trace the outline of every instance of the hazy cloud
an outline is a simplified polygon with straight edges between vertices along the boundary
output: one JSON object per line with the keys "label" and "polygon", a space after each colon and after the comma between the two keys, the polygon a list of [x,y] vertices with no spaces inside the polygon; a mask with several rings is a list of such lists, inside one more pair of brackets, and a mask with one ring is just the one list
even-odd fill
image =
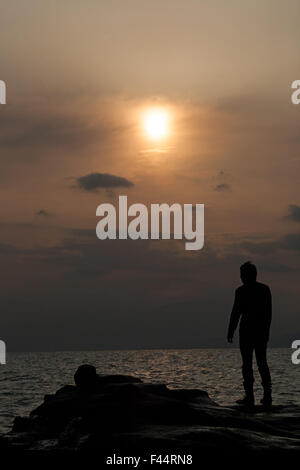
{"label": "hazy cloud", "polygon": [[67,115],[63,116],[53,113],[45,114],[44,109],[27,109],[16,112],[11,111],[4,116],[0,117],[0,124],[2,130],[0,140],[0,146],[8,148],[38,148],[69,147],[77,147],[86,145],[92,141],[99,139],[106,130],[90,124],[81,117],[73,115]]}
{"label": "hazy cloud", "polygon": [[36,215],[40,217],[49,217],[52,215],[49,212],[43,209],[40,209],[40,210],[36,212]]}
{"label": "hazy cloud", "polygon": [[0,255],[13,255],[19,252],[18,248],[10,244],[2,243],[0,243]]}
{"label": "hazy cloud", "polygon": [[224,191],[229,191],[230,189],[230,185],[226,183],[223,183],[216,185],[214,189],[214,190],[219,192]]}
{"label": "hazy cloud", "polygon": [[[97,240],[94,229],[65,229],[60,241],[51,245],[19,248],[6,244],[0,245],[0,256],[3,267],[2,274],[3,305],[8,309],[9,314],[4,311],[5,325],[3,333],[13,347],[20,348],[21,336],[16,335],[15,323],[23,314],[27,322],[21,333],[34,348],[58,349],[64,347],[93,347],[100,344],[102,348],[139,347],[143,345],[149,347],[194,347],[206,345],[222,346],[233,297],[233,290],[239,282],[239,266],[250,257],[235,239],[229,240],[228,248],[221,257],[209,240],[203,250],[186,257],[177,241],[125,240]],[[251,258],[258,267],[261,278],[270,284],[286,311],[294,313],[295,297],[281,280],[280,275],[288,276],[296,291],[296,280],[293,273],[293,269],[282,255],[278,258],[272,255],[266,259],[266,253],[252,253]],[[275,242],[281,246],[291,246],[300,249],[300,237],[290,235]],[[57,333],[57,321],[63,331],[72,321],[72,333],[69,339]],[[23,284],[25,278],[28,288],[15,299],[14,295],[16,282]],[[165,335],[170,321],[172,321],[172,336]],[[39,335],[33,335],[32,325],[39,328]],[[272,337],[280,342],[281,332]],[[274,240],[271,244],[272,251],[276,248]],[[256,246],[264,244],[257,239]],[[219,288],[216,296],[216,284]],[[161,334],[157,335],[158,326]],[[50,339],[49,332],[54,332]]]}
{"label": "hazy cloud", "polygon": [[278,250],[296,251],[296,252],[300,251],[300,233],[294,233],[290,234],[287,234],[280,238],[276,240],[257,242],[251,243],[253,242],[244,242],[240,244],[240,247],[251,253],[262,254],[260,255],[265,255],[276,252]]}
{"label": "hazy cloud", "polygon": [[102,188],[107,189],[122,187],[126,187],[128,188],[133,186],[133,183],[126,178],[110,174],[104,173],[90,173],[90,174],[77,178],[77,185],[82,189],[86,191],[96,191]]}
{"label": "hazy cloud", "polygon": [[300,222],[300,206],[294,204],[290,204],[288,208],[288,213],[286,217],[288,219],[296,222]]}

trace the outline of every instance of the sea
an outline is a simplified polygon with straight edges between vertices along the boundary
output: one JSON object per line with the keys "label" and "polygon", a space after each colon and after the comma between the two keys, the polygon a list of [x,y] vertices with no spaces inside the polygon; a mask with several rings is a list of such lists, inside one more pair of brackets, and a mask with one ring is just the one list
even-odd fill
{"label": "sea", "polygon": [[[95,366],[99,374],[129,374],[140,378],[146,382],[155,383],[163,383],[172,388],[197,388],[207,391],[211,398],[222,405],[231,405],[243,395],[241,372],[241,361],[239,351],[236,347],[226,349],[153,349],[149,350],[93,351],[74,352],[70,351],[56,352],[7,352],[6,365],[0,365],[0,434],[10,430],[15,416],[27,416],[30,411],[41,403],[45,394],[53,393],[59,388],[67,384],[73,384],[73,376],[78,366],[82,364],[91,364]],[[267,351],[272,375],[274,404],[300,404],[300,365],[294,365],[291,360],[292,349],[272,348]],[[259,376],[255,365],[255,389],[257,401],[261,398],[262,392]]]}

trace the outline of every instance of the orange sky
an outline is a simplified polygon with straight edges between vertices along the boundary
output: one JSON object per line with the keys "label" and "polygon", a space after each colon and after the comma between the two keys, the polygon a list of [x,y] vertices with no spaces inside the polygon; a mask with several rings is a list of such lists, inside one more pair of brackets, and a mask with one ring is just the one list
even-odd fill
{"label": "orange sky", "polygon": [[[62,329],[75,310],[75,333],[66,347],[80,347],[79,333],[83,314],[111,329],[111,316],[128,320],[128,325],[136,324],[141,344],[132,333],[124,341],[119,337],[112,346],[163,345],[163,336],[156,341],[152,333],[148,334],[141,321],[151,314],[155,325],[165,310],[167,317],[174,311],[207,312],[215,318],[197,340],[192,332],[183,345],[220,345],[234,288],[238,282],[239,263],[249,258],[258,263],[265,281],[274,286],[278,319],[275,328],[277,344],[282,344],[297,332],[299,231],[299,130],[300,108],[291,104],[291,82],[299,77],[299,26],[300,2],[269,0],[246,2],[213,0],[209,2],[169,0],[87,1],[42,2],[30,0],[23,4],[14,0],[1,3],[1,77],[7,84],[7,105],[0,107],[0,170],[1,218],[0,251],[5,269],[1,276],[5,309],[3,328],[15,348],[31,347],[14,334],[15,322],[28,318],[27,325],[36,324],[41,338],[61,319]],[[114,202],[125,190],[130,202],[205,203],[205,249],[191,256],[180,252],[173,243],[113,244],[107,250],[94,236],[96,207],[103,202]],[[141,113],[154,106],[165,108],[171,114],[170,135],[159,143],[147,138],[142,130]],[[91,173],[106,173],[127,179],[133,186],[126,188],[114,186],[93,191],[78,187],[78,179]],[[102,298],[102,317],[98,315],[97,292],[101,283]],[[180,324],[168,344],[180,344]],[[219,303],[214,299],[216,284],[221,293]],[[59,335],[56,345],[63,348],[65,339]],[[87,331],[94,348],[98,341]],[[40,342],[28,333],[36,348]],[[284,327],[279,320],[288,317]],[[200,329],[203,319],[196,317]],[[112,292],[119,292],[118,300]]]}

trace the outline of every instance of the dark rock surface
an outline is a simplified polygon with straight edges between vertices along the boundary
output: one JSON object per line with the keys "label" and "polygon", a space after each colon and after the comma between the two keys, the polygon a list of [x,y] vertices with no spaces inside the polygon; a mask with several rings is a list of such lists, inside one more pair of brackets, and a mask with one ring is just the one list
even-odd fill
{"label": "dark rock surface", "polygon": [[260,406],[248,411],[235,407],[221,407],[211,400],[206,392],[199,390],[170,390],[165,385],[143,383],[140,379],[129,376],[118,375],[104,376],[97,375],[96,370],[93,366],[85,365],[79,367],[74,377],[76,386],[67,385],[60,389],[54,395],[46,395],[42,404],[31,412],[29,417],[16,417],[11,431],[0,438],[0,450],[34,450],[55,451],[80,450],[95,450],[107,454],[118,449],[119,453],[131,451],[133,456],[137,451],[144,452],[154,451],[159,452],[198,452],[211,449],[217,449],[227,451],[245,450],[282,451],[300,450],[300,408],[296,406],[274,406],[269,411]]}

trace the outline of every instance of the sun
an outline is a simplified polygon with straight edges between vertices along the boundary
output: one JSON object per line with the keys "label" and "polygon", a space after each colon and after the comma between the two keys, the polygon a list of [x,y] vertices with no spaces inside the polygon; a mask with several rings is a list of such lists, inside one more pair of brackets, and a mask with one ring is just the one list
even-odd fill
{"label": "sun", "polygon": [[162,109],[151,109],[145,113],[144,118],[144,128],[147,136],[152,139],[156,140],[161,139],[167,136],[169,132],[169,122],[168,115],[166,111]]}

